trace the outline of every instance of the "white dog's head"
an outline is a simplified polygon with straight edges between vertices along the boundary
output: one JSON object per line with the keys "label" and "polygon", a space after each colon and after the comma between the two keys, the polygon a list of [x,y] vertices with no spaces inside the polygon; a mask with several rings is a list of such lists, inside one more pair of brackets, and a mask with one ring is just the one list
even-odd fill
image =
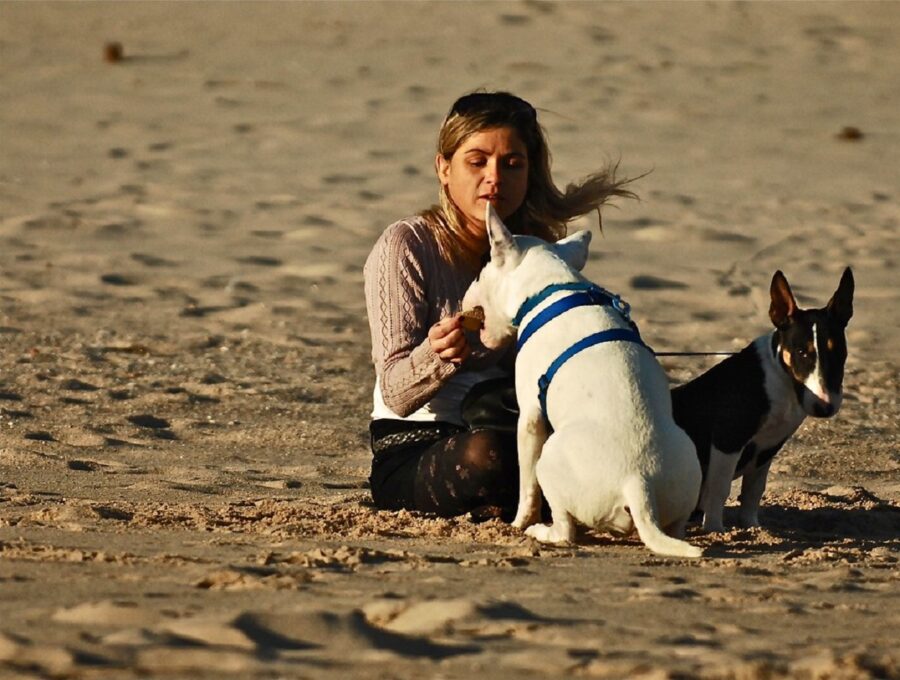
{"label": "white dog's head", "polygon": [[535,237],[513,236],[496,213],[492,205],[488,204],[486,210],[486,223],[490,245],[490,259],[468,290],[463,301],[463,309],[482,307],[484,314],[484,322],[481,332],[481,341],[487,347],[496,349],[516,333],[512,321],[522,303],[531,296],[550,284],[577,280],[576,272],[583,268],[587,260],[591,233],[587,231],[579,231],[553,244]]}

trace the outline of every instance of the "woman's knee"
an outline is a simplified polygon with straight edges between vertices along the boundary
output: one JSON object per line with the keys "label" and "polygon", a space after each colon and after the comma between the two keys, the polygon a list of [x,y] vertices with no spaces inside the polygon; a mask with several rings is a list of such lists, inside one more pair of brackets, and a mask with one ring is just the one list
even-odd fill
{"label": "woman's knee", "polygon": [[517,486],[518,478],[514,442],[510,451],[510,441],[492,430],[477,430],[464,433],[450,438],[440,446],[432,447],[420,461],[415,492],[417,509],[448,516],[461,514],[486,503],[501,505],[511,500]]}
{"label": "woman's knee", "polygon": [[515,451],[511,450],[509,438],[494,430],[483,429],[470,432],[467,438],[465,450],[461,452],[459,463],[471,471],[491,476],[508,472],[515,466]]}

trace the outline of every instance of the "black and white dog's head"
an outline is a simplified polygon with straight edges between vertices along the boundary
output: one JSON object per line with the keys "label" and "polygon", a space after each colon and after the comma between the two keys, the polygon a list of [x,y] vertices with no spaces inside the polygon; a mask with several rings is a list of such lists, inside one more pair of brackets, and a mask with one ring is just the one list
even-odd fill
{"label": "black and white dog's head", "polygon": [[787,280],[781,271],[777,271],[773,277],[770,290],[771,298],[770,317],[776,329],[774,341],[777,360],[792,378],[798,399],[807,414],[816,417],[831,417],[839,410],[842,399],[842,384],[847,351],[845,329],[853,313],[854,278],[849,267],[844,270],[837,290],[824,308],[814,309],[799,309]]}

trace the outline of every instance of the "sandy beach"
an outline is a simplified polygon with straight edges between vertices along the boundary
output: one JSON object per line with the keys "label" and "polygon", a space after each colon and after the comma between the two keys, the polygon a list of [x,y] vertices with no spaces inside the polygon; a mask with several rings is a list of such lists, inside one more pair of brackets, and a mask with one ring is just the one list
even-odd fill
{"label": "sandy beach", "polygon": [[[0,678],[229,678],[440,679],[570,677],[727,680],[900,678],[900,404],[900,87],[900,2],[601,3],[600,2],[0,2]],[[764,527],[687,536],[707,553],[696,561],[657,558],[637,540],[583,530],[576,547],[544,548],[505,524],[375,511],[368,500],[368,424],[373,382],[361,265],[383,228],[430,205],[438,196],[432,161],[438,126],[453,99],[476,88],[511,90],[535,104],[549,137],[559,186],[617,160],[640,197],[604,210],[602,237],[595,217],[572,224],[595,231],[587,276],[628,299],[646,340],[659,351],[735,351],[770,329],[768,287],[774,271],[784,270],[802,306],[824,306],[848,264],[857,279],[842,411],[832,420],[807,420],[774,461],[760,517]],[[675,385],[716,363],[713,357],[669,357],[662,362]],[[104,45],[120,43],[121,59],[104,59]],[[733,497],[725,524],[737,521]]]}

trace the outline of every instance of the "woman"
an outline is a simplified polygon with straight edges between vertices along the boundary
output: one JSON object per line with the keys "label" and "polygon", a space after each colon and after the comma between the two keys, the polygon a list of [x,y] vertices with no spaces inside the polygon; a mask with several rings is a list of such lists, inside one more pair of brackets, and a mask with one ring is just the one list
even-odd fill
{"label": "woman", "polygon": [[512,516],[517,502],[518,476],[514,422],[485,422],[474,415],[511,384],[514,349],[490,351],[480,344],[477,332],[469,333],[462,327],[460,303],[489,249],[484,219],[486,203],[490,201],[513,233],[534,235],[553,242],[565,235],[567,221],[599,208],[612,196],[634,196],[609,168],[561,191],[552,182],[549,150],[533,105],[507,92],[475,92],[457,99],[440,128],[435,166],[440,185],[440,203],[417,216],[403,219],[387,228],[376,243],[365,264],[365,288],[376,378],[370,430],[374,455],[370,480],[373,501],[379,509],[409,509],[447,517],[472,512],[474,517]]}

